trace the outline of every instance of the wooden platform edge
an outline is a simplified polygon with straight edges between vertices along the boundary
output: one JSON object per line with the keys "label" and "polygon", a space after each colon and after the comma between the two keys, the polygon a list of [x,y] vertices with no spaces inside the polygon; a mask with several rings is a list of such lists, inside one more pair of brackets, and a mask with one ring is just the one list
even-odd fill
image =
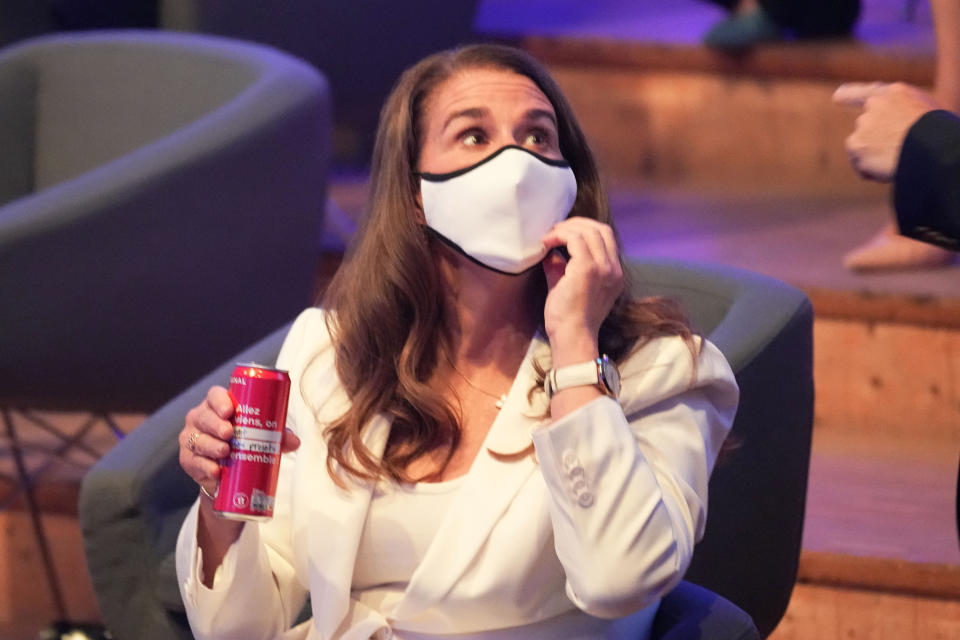
{"label": "wooden platform edge", "polygon": [[950,600],[960,600],[960,566],[911,562],[900,559],[853,556],[823,552],[803,551],[801,555],[798,574],[798,582],[812,584],[892,593]]}
{"label": "wooden platform edge", "polygon": [[[79,483],[58,481],[36,484],[33,488],[34,496],[38,509],[44,514],[74,516],[78,515],[78,507],[80,487]],[[28,511],[27,502],[22,488],[11,483],[5,479],[0,485],[0,498],[4,507],[0,512],[5,510],[21,512]]]}
{"label": "wooden platform edge", "polygon": [[880,323],[903,324],[942,329],[960,329],[960,297],[947,298],[930,295],[884,294],[863,290],[855,292],[817,287],[799,287],[810,297],[816,315],[823,318]]}
{"label": "wooden platform edge", "polygon": [[784,77],[835,81],[901,81],[923,86],[932,86],[935,69],[934,55],[898,49],[883,49],[852,40],[832,41],[803,41],[768,44],[739,54],[720,52],[698,45],[641,42],[601,38],[587,38],[530,36],[516,39],[500,39],[521,47],[549,65],[600,66],[607,68],[628,68],[634,70],[707,72],[735,76],[752,76],[762,78]]}

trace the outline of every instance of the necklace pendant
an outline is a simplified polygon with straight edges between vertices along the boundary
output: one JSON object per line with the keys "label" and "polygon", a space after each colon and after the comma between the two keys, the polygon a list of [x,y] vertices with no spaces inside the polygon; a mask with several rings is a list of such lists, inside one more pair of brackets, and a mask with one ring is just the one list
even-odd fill
{"label": "necklace pendant", "polygon": [[495,405],[498,410],[502,409],[506,401],[506,394],[502,394],[496,402]]}

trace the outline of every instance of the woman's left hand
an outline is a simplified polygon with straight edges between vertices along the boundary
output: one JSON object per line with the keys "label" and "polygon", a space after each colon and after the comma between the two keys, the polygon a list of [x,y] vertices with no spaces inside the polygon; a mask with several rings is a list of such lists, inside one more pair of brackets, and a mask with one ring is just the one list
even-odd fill
{"label": "woman's left hand", "polygon": [[548,250],[565,246],[570,257],[567,261],[557,252],[551,252],[543,262],[548,289],[544,312],[545,328],[549,338],[555,367],[596,358],[599,328],[623,289],[623,277],[616,240],[612,229],[607,225],[585,217],[575,216],[560,222],[544,237],[543,241]]}

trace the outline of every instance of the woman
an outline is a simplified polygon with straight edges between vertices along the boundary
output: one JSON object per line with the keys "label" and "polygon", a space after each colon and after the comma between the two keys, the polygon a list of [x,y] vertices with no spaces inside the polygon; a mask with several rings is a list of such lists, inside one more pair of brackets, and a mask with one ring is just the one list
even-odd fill
{"label": "woman", "polygon": [[[624,277],[604,192],[583,136],[560,90],[541,66],[520,50],[481,45],[432,55],[403,74],[382,112],[371,175],[371,202],[364,228],[319,309],[306,310],[295,323],[277,361],[293,378],[288,427],[274,519],[258,526],[219,519],[203,494],[182,525],[176,564],[191,626],[198,638],[266,638],[283,636],[310,594],[313,619],[285,633],[297,638],[561,638],[646,637],[659,600],[681,577],[704,526],[708,475],[734,415],[738,392],[730,369],[715,347],[693,336],[673,307],[656,300],[632,301],[624,291]],[[232,407],[224,389],[215,387],[189,415],[180,437],[182,466],[207,494],[216,491],[219,458],[226,456]]]}

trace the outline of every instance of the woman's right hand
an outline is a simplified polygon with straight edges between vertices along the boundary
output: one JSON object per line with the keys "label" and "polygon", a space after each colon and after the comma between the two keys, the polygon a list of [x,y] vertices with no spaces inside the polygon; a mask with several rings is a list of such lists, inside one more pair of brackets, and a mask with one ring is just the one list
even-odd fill
{"label": "woman's right hand", "polygon": [[212,588],[216,572],[229,548],[240,536],[244,526],[243,522],[219,517],[213,509],[213,501],[209,496],[215,496],[218,489],[220,469],[219,461],[229,455],[230,442],[234,429],[230,421],[234,412],[233,403],[226,389],[218,385],[210,388],[204,401],[189,411],[179,437],[179,459],[181,467],[205,491],[201,492],[197,525],[197,543],[203,553],[203,568],[201,580],[206,587]]}
{"label": "woman's right hand", "polygon": [[229,455],[230,447],[229,442],[233,435],[234,429],[230,421],[234,412],[234,406],[227,390],[219,386],[210,387],[205,400],[187,413],[185,424],[179,436],[180,452],[179,457],[180,465],[189,476],[210,495],[215,495],[218,487],[220,469],[219,461]]}
{"label": "woman's right hand", "polygon": [[[231,422],[234,412],[234,406],[228,391],[220,386],[214,386],[209,389],[206,399],[187,413],[185,425],[179,436],[180,452],[179,457],[180,465],[189,476],[210,495],[216,495],[220,472],[220,461],[230,454],[230,441],[233,436],[234,428]],[[300,440],[291,430],[285,429],[281,445],[283,453],[296,450],[300,445]],[[204,496],[206,502],[212,502],[208,496]]]}
{"label": "woman's right hand", "polygon": [[[231,422],[234,412],[234,405],[227,390],[219,385],[210,388],[204,401],[189,411],[179,438],[179,462],[184,471],[210,495],[217,495],[220,471],[219,461],[229,455],[234,428]],[[242,521],[230,520],[217,516],[213,509],[213,500],[201,492],[199,516],[197,527],[197,543],[203,551],[203,583],[208,587],[212,587],[216,569],[221,563],[229,547],[240,535],[244,526]],[[299,438],[290,430],[286,428],[280,449],[284,452],[296,450],[300,444]]]}

